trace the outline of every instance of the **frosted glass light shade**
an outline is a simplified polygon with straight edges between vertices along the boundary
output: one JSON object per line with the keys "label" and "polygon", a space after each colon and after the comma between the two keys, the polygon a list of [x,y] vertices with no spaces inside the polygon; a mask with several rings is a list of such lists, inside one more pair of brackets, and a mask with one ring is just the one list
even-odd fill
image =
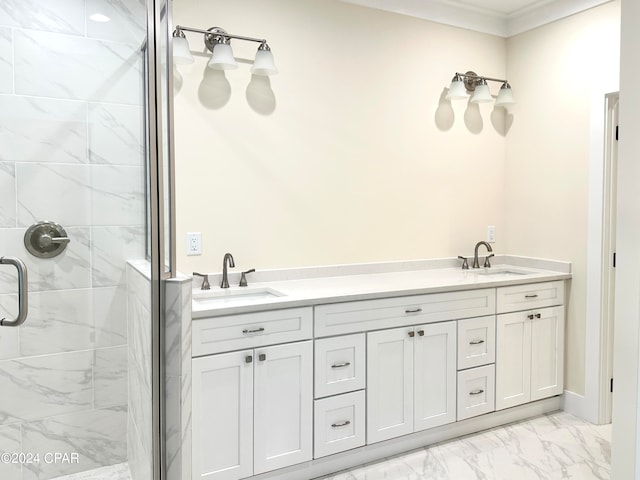
{"label": "frosted glass light shade", "polygon": [[481,80],[481,83],[477,84],[475,89],[474,94],[471,100],[472,103],[487,103],[493,101],[490,91],[489,87],[486,83],[486,80]]}
{"label": "frosted glass light shade", "polygon": [[277,74],[278,70],[275,65],[272,52],[266,49],[259,49],[256,54],[255,60],[253,65],[251,69],[252,74],[259,75],[267,76]]}
{"label": "frosted glass light shade", "polygon": [[221,70],[235,69],[239,67],[236,62],[230,45],[222,43],[215,44],[211,58],[208,63],[208,67],[211,68]]}
{"label": "frosted glass light shade", "polygon": [[509,84],[505,82],[502,86],[499,92],[497,100],[495,105],[499,107],[502,106],[512,105],[516,103],[513,96],[512,90]]}
{"label": "frosted glass light shade", "polygon": [[189,64],[194,63],[194,59],[190,51],[188,42],[186,38],[178,36],[173,36],[173,60],[175,64]]}
{"label": "frosted glass light shade", "polygon": [[447,94],[446,97],[447,100],[460,99],[466,99],[468,96],[468,94],[465,87],[464,82],[460,76],[456,76],[452,81]]}

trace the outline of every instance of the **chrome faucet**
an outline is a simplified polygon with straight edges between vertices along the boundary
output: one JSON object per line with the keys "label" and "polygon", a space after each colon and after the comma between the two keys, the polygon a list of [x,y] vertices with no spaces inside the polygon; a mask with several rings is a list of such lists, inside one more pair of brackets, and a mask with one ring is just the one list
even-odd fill
{"label": "chrome faucet", "polygon": [[[475,245],[474,254],[474,258],[472,268],[480,268],[478,257],[478,250],[481,245],[484,245],[487,249],[488,252],[492,252],[492,248],[490,244],[485,241],[480,241]],[[487,267],[491,265],[489,264],[488,266],[488,261],[485,261],[485,267]]]}
{"label": "chrome faucet", "polygon": [[223,266],[222,279],[220,287],[223,288],[229,288],[228,275],[227,268],[229,267],[234,269],[235,265],[233,257],[230,253],[225,253],[223,260]]}

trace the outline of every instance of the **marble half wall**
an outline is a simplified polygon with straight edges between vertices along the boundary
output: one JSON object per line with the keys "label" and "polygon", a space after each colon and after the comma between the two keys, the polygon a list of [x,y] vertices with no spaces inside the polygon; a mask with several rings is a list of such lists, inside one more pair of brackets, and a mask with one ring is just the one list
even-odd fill
{"label": "marble half wall", "polygon": [[165,296],[165,361],[166,369],[165,388],[166,422],[167,480],[191,479],[191,324],[192,281],[190,277],[180,276],[164,282]]}

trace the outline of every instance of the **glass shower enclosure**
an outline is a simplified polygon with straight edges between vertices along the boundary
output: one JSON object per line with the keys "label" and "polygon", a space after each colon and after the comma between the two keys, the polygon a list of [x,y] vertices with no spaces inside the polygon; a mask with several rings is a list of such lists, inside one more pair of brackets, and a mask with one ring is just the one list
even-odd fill
{"label": "glass shower enclosure", "polygon": [[166,137],[167,95],[161,94],[167,71],[167,3],[150,0],[3,0],[0,4],[0,321],[0,474],[2,480],[74,479],[83,471],[83,478],[160,479],[162,439],[160,432],[160,360],[161,280],[166,277],[164,224],[166,196],[162,183],[167,157]]}

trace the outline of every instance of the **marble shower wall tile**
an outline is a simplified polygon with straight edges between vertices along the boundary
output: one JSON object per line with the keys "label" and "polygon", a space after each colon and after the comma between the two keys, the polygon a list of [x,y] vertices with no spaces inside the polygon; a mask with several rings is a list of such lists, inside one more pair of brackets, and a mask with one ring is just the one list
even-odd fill
{"label": "marble shower wall tile", "polygon": [[[17,256],[25,262],[28,272],[29,291],[58,290],[85,288],[91,287],[90,251],[89,228],[66,228],[67,233],[71,240],[66,249],[61,255],[52,259],[41,259],[34,257],[25,250],[23,239],[26,229],[0,229],[0,245],[2,245],[4,255]],[[0,293],[17,293],[17,277],[15,268],[14,267],[0,268]]]}
{"label": "marble shower wall tile", "polygon": [[141,261],[133,261],[127,262],[126,272],[128,294],[135,297],[141,302],[144,309],[150,312],[151,308],[151,294],[150,271],[150,265],[148,261],[145,260]]}
{"label": "marble shower wall tile", "polygon": [[147,480],[152,478],[152,461],[151,452],[145,448],[145,445],[142,441],[142,436],[138,431],[131,415],[129,415],[127,433],[128,455],[128,462],[132,480]]}
{"label": "marble shower wall tile", "polygon": [[87,104],[83,102],[19,96],[0,95],[0,141],[3,147],[0,151],[0,161],[52,163],[87,163]]}
{"label": "marble shower wall tile", "polygon": [[96,408],[107,407],[127,404],[128,399],[127,380],[128,369],[127,346],[122,346],[95,350],[94,377],[94,404]]}
{"label": "marble shower wall tile", "polygon": [[108,226],[114,225],[121,226],[140,226],[144,224],[144,171],[142,167],[115,166],[91,166],[92,208],[93,226],[103,225]]}
{"label": "marble shower wall tile", "polygon": [[21,356],[30,356],[66,352],[93,348],[94,330],[92,300],[91,289],[38,292],[32,292],[29,298],[29,318],[20,328],[20,350]]}
{"label": "marble shower wall tile", "polygon": [[[21,444],[21,431],[19,425],[9,425],[11,426],[0,427],[0,453],[14,453],[22,451]],[[22,472],[20,464],[8,463],[0,462],[0,477],[4,480],[22,480]]]}
{"label": "marble shower wall tile", "polygon": [[120,406],[45,419],[28,423],[23,426],[23,447],[25,451],[40,452],[42,456],[47,452],[79,453],[79,463],[43,463],[25,465],[24,480],[44,480],[81,471],[124,462],[127,454],[126,438],[127,432],[127,406]]}
{"label": "marble shower wall tile", "polygon": [[[15,358],[19,356],[20,340],[20,328],[0,328],[0,360]],[[17,307],[18,295],[0,295],[0,318],[15,318],[17,314]]]}
{"label": "marble shower wall tile", "polygon": [[182,470],[182,466],[181,462],[182,458],[181,415],[181,392],[180,377],[168,376],[166,379],[165,397],[166,417],[165,431],[166,435],[166,450],[167,480],[181,480],[180,474]]}
{"label": "marble shower wall tile", "polygon": [[89,156],[91,163],[117,165],[142,166],[144,152],[142,134],[142,120],[143,111],[141,107],[125,105],[89,104]]}
{"label": "marble shower wall tile", "polygon": [[[150,280],[135,267],[131,264],[127,264],[127,274],[128,344],[129,396],[129,421],[130,427],[128,433],[129,462],[133,480],[147,480],[151,456],[152,421],[150,408],[151,402],[151,353],[150,349],[151,327],[151,316],[148,309],[150,302]],[[144,268],[147,262],[140,267]]]}
{"label": "marble shower wall tile", "polygon": [[4,399],[0,405],[0,424],[8,424],[86,410],[92,407],[92,371],[93,357],[92,352],[77,352],[0,361],[0,389]]}
{"label": "marble shower wall tile", "polygon": [[77,35],[84,35],[85,29],[84,9],[83,0],[57,0],[53,3],[49,0],[1,0],[0,5],[0,25],[24,28]]}
{"label": "marble shower wall tile", "polygon": [[92,289],[94,300],[94,308],[93,315],[94,319],[95,335],[94,344],[96,348],[127,345],[127,294],[125,285],[117,287],[97,288]]}
{"label": "marble shower wall tile", "polygon": [[14,30],[15,63],[14,65],[16,93],[26,95],[137,105],[142,105],[141,58],[140,45],[129,45],[43,32]]}
{"label": "marble shower wall tile", "polygon": [[16,164],[18,203],[18,225],[27,226],[45,219],[54,221],[64,226],[80,226],[91,225],[91,209],[90,166],[82,166],[30,163],[20,163]]}
{"label": "marble shower wall tile", "polygon": [[0,28],[0,93],[13,93],[13,59],[12,36],[12,31],[8,28]]}
{"label": "marble shower wall tile", "polygon": [[0,228],[9,228],[16,227],[17,218],[16,211],[15,171],[15,164],[12,163],[0,162]]}
{"label": "marble shower wall tile", "polygon": [[93,286],[114,286],[126,283],[126,261],[132,259],[139,259],[144,257],[144,227],[93,227],[92,232],[93,241],[92,258],[93,263],[92,274]]}
{"label": "marble shower wall tile", "polygon": [[[145,37],[146,33],[146,10],[144,0],[87,0],[86,4],[87,18],[87,35],[92,38],[97,38],[132,44],[140,45]],[[99,13],[110,18],[110,22],[99,22],[91,21],[91,16],[95,13]]]}

